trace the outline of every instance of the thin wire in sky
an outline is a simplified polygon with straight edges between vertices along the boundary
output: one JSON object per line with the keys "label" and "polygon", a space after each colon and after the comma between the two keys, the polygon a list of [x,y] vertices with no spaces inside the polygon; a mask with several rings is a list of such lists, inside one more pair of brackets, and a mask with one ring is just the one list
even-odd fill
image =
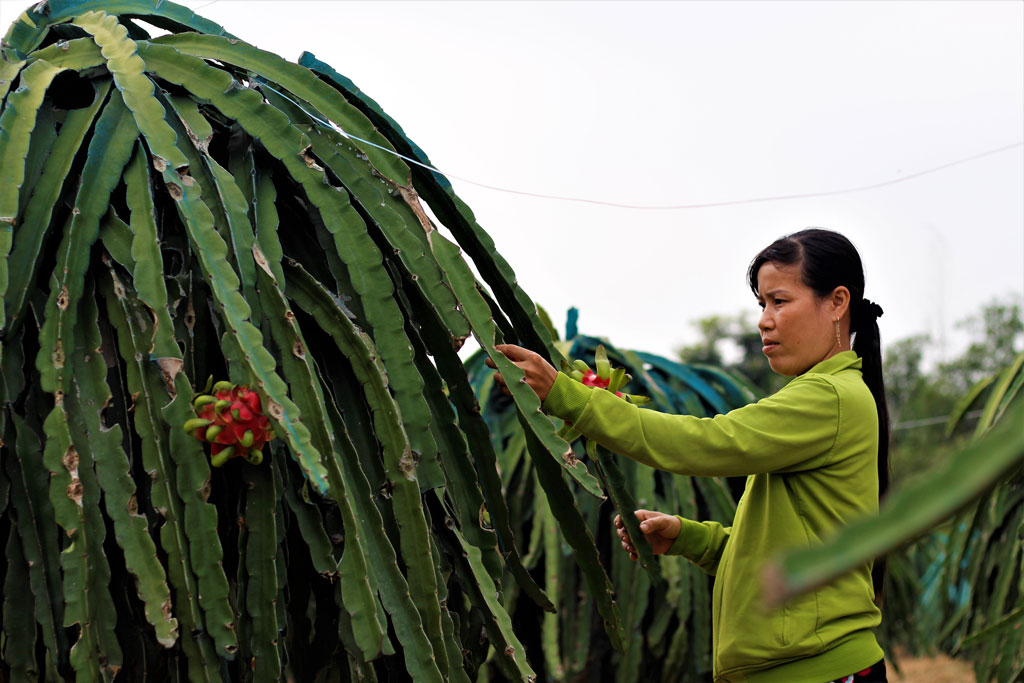
{"label": "thin wire in sky", "polygon": [[[867,185],[834,190],[705,203],[665,205],[644,205],[628,204],[587,198],[544,194],[499,187],[445,173],[433,167],[419,162],[377,145],[375,146],[395,154],[410,162],[464,182],[501,192],[561,201],[583,203],[638,210],[680,210],[732,206],[786,200],[840,195],[871,190],[903,182],[1024,145],[1024,140],[963,158],[905,176]],[[373,145],[374,143],[348,135],[348,137]]]}
{"label": "thin wire in sky", "polygon": [[721,207],[797,199],[803,199],[848,194],[876,189],[904,182],[1016,148],[1024,145],[1024,140],[958,159],[904,176],[870,184],[833,190],[714,202],[666,205],[637,205],[586,198],[539,193],[496,186],[452,174],[383,146],[348,133],[339,126],[316,115],[291,98],[261,80],[260,84],[292,102],[319,123],[329,126],[347,138],[369,145],[423,168],[470,184],[499,192],[559,201],[581,203],[637,210],[680,210]]}

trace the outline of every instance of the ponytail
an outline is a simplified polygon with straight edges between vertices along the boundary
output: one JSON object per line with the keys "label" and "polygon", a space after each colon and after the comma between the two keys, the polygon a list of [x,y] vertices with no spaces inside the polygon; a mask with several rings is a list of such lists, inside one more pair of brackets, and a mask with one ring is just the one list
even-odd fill
{"label": "ponytail", "polygon": [[[878,420],[878,454],[877,461],[879,492],[879,499],[883,498],[889,488],[890,478],[889,452],[890,438],[890,420],[882,370],[882,361],[880,335],[877,320],[883,313],[880,306],[862,297],[859,302],[852,307],[851,318],[851,331],[854,335],[852,347],[862,360],[862,375],[875,400]],[[881,558],[873,563],[872,576],[876,604],[882,606],[884,595],[885,559]]]}
{"label": "ponytail", "polygon": [[880,500],[888,490],[890,478],[889,458],[890,420],[882,370],[882,358],[880,336],[877,320],[883,313],[881,307],[867,299],[863,298],[853,305],[851,313],[851,332],[854,334],[852,348],[862,360],[862,375],[875,400],[879,425],[878,466],[879,496]]}

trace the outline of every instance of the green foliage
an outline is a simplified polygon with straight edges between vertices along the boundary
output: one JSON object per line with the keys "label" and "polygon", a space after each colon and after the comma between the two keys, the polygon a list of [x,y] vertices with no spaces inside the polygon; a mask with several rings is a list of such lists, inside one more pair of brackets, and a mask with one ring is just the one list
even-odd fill
{"label": "green foliage", "polygon": [[[466,362],[491,437],[503,489],[508,491],[510,532],[528,544],[523,563],[534,575],[543,576],[543,587],[559,612],[545,613],[515,590],[507,591],[504,602],[520,635],[531,634],[527,645],[538,645],[544,660],[533,662],[541,677],[551,681],[613,680],[625,683],[645,680],[702,681],[710,674],[710,578],[683,558],[669,556],[632,563],[621,549],[611,521],[616,513],[631,521],[635,508],[670,510],[692,518],[731,521],[744,480],[684,477],[646,467],[598,448],[591,459],[582,440],[575,443],[565,460],[597,473],[598,483],[590,475],[573,478],[563,497],[545,496],[543,483],[528,455],[529,443],[510,400],[494,386],[493,373],[484,366],[484,355],[477,353]],[[623,367],[634,378],[623,390],[652,398],[651,407],[664,412],[709,416],[744,405],[756,396],[743,382],[713,366],[681,364],[652,354],[617,349],[605,341],[569,332],[575,336],[560,344],[568,356],[595,366],[595,353],[603,342],[613,367]],[[627,645],[625,653],[616,653],[607,648],[594,599],[580,590],[587,579],[572,561],[571,529],[557,523],[560,508],[577,508],[596,542],[604,564],[611,567],[611,579],[621,610]],[[633,538],[643,538],[636,529]]]}
{"label": "green foliage", "polygon": [[1019,632],[1024,626],[1024,441],[1020,427],[1024,422],[1024,353],[1020,353],[1006,367],[978,384],[983,390],[968,392],[972,399],[964,402],[951,418],[949,428],[950,433],[972,405],[983,406],[970,443],[983,442],[999,429],[1008,429],[1017,434],[1017,464],[1004,479],[955,518],[950,525],[946,553],[940,560],[930,611],[944,615],[941,629],[937,631],[935,641],[938,647],[973,660],[978,680],[1018,681],[1024,676],[1024,650]]}
{"label": "green foliage", "polygon": [[956,443],[944,437],[945,420],[955,404],[957,398],[939,371],[927,372],[924,366],[925,353],[931,345],[930,338],[925,335],[918,335],[894,343],[886,349],[883,359],[883,373],[890,410],[892,430],[890,449],[890,463],[894,481],[906,481],[945,461],[954,449]]}
{"label": "green foliage", "polygon": [[[10,28],[0,54],[0,320],[2,327],[0,538],[4,553],[0,679],[33,680],[472,680],[480,675],[531,681],[544,651],[507,608],[555,610],[523,544],[520,498],[505,490],[491,425],[481,414],[457,350],[471,333],[514,387],[507,414],[522,420],[530,495],[574,549],[560,568],[577,582],[564,610],[577,615],[576,594],[601,615],[602,636],[580,627],[579,642],[627,651],[624,619],[636,624],[635,608],[622,612],[594,541],[588,508],[574,505],[569,481],[596,480],[584,465],[563,461],[566,448],[517,369],[493,348],[503,341],[522,343],[558,362],[562,356],[514,273],[445,178],[399,158],[429,159],[378,106],[352,83],[307,52],[299,66],[244,43],[180,5],[139,0],[52,0],[27,10]],[[275,431],[259,466],[236,459],[213,469],[203,443],[182,430],[209,376],[255,388]],[[150,25],[172,32],[154,39]]]}
{"label": "green foliage", "polygon": [[1024,298],[1019,295],[994,300],[983,307],[980,312],[959,322],[958,327],[971,331],[973,340],[961,356],[940,366],[941,373],[957,395],[961,395],[985,377],[994,374],[1012,363],[1016,354],[1024,350]]}
{"label": "green foliage", "polygon": [[883,370],[891,417],[897,422],[910,419],[913,414],[913,403],[926,387],[927,379],[922,364],[925,348],[929,341],[928,335],[915,335],[892,344],[886,350],[883,365]]}
{"label": "green foliage", "polygon": [[948,430],[945,418],[953,412],[971,390],[1012,362],[1016,354],[1024,349],[1024,313],[1019,297],[1010,296],[987,303],[978,313],[958,322],[957,326],[970,332],[969,344],[959,355],[927,368],[925,358],[935,353],[935,342],[926,335],[917,335],[891,344],[885,349],[883,370],[893,426],[891,460],[895,480],[911,478],[944,461],[953,451],[957,443],[956,439],[950,440],[946,436],[967,437],[975,427],[977,405],[965,409],[968,419],[957,421],[952,430]]}

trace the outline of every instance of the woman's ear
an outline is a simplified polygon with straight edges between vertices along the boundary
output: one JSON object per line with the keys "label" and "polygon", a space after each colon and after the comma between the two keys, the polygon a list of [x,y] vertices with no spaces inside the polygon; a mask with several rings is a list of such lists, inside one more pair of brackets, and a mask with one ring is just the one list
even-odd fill
{"label": "woman's ear", "polygon": [[834,289],[829,298],[835,320],[840,320],[849,310],[851,302],[851,296],[847,287],[843,286],[839,286]]}

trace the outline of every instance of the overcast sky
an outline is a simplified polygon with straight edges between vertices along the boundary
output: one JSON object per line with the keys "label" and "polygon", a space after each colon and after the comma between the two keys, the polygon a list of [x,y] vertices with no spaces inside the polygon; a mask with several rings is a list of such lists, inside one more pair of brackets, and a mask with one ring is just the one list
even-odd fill
{"label": "overcast sky", "polygon": [[[515,190],[644,205],[694,204],[836,190],[891,180],[1024,140],[1024,2],[967,2],[335,2],[203,0],[185,3],[247,41],[293,60],[307,49],[346,75],[383,106],[444,172]],[[523,288],[562,324],[569,305],[580,307],[582,332],[608,337],[617,345],[667,354],[696,337],[690,321],[712,314],[758,310],[743,278],[750,257],[776,237],[812,225],[840,230],[859,247],[867,267],[867,296],[883,306],[883,344],[917,333],[930,333],[955,352],[963,341],[952,325],[994,297],[1024,292],[1024,148],[1019,147],[902,183],[854,194],[689,210],[635,210],[549,200],[499,192],[452,180],[516,271]],[[1,1],[0,21],[6,27],[27,3]]]}

